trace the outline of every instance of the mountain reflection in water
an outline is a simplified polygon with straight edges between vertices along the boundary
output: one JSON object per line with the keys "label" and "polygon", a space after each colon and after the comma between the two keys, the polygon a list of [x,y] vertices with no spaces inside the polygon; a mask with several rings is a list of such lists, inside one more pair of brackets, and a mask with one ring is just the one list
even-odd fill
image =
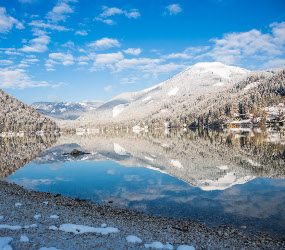
{"label": "mountain reflection in water", "polygon": [[[16,146],[16,142],[11,143],[18,149],[14,152],[7,144],[9,140],[2,141],[3,147],[7,152],[6,156],[18,154],[17,167],[13,166],[10,170],[8,180],[35,190],[58,193],[92,200],[97,203],[104,204],[112,199],[114,205],[149,212],[163,216],[185,217],[200,220],[211,226],[226,224],[237,226],[247,226],[250,230],[267,232],[279,236],[285,235],[285,157],[284,132],[270,130],[245,133],[226,131],[174,131],[133,134],[112,132],[90,136],[86,135],[68,135],[57,138],[35,142],[25,141],[25,147]],[[31,155],[42,152],[34,148],[43,149],[57,140],[52,146],[36,158],[32,157],[27,160],[27,152],[20,154],[22,148],[30,148]],[[92,153],[75,158],[70,155],[61,155],[66,152],[70,152],[74,149]],[[1,171],[7,162],[1,158],[0,163]],[[18,163],[23,156],[23,165]],[[25,165],[21,170],[16,170]]]}

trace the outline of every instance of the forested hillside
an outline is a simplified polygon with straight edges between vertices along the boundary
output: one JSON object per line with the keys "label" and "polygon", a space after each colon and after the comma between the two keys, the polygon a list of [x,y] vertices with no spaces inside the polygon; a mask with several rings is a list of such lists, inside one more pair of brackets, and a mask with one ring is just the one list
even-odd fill
{"label": "forested hillside", "polygon": [[[245,114],[249,117],[252,117],[252,121],[256,121],[258,117],[265,119],[265,108],[281,103],[285,103],[285,70],[281,70],[275,74],[267,73],[257,73],[253,74],[246,79],[237,83],[230,89],[224,92],[221,92],[214,96],[204,100],[203,97],[197,98],[197,102],[193,105],[187,105],[187,103],[183,103],[179,108],[179,114],[175,117],[179,122],[184,121],[188,124],[199,125],[215,124],[217,123],[222,124],[227,122],[237,114]],[[174,104],[173,106],[173,111],[177,110]],[[285,114],[280,114],[282,119]]]}
{"label": "forested hillside", "polygon": [[48,131],[57,129],[57,124],[44,116],[40,114],[32,107],[23,103],[15,98],[9,95],[0,89],[0,132],[17,132],[21,131],[26,132],[44,131]]}
{"label": "forested hillside", "polygon": [[[251,121],[257,121],[257,118],[265,121],[266,107],[270,107],[281,103],[285,103],[285,69],[271,72],[257,72],[250,75],[245,79],[238,82],[232,87],[224,91],[217,93],[206,93],[194,98],[189,97],[189,99],[182,102],[178,100],[174,100],[168,104],[164,104],[161,110],[166,110],[164,113],[156,111],[147,118],[142,122],[149,125],[153,124],[163,126],[166,121],[170,123],[173,126],[180,126],[184,124],[192,126],[218,125],[227,123],[229,121],[237,114],[245,114],[253,120]],[[284,113],[280,113],[280,119],[284,119]],[[140,121],[133,120],[134,124]]]}

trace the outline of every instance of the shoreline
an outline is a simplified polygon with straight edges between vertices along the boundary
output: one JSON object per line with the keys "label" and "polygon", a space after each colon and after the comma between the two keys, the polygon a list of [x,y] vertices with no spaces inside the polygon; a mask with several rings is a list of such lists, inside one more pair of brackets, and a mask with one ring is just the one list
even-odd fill
{"label": "shoreline", "polygon": [[[15,184],[0,180],[0,216],[5,217],[0,220],[0,225],[17,226],[22,228],[13,230],[5,228],[0,229],[0,237],[9,237],[13,238],[9,245],[14,249],[39,249],[43,247],[54,247],[58,249],[78,249],[82,248],[111,249],[146,249],[146,246],[156,246],[154,245],[144,245],[158,242],[163,245],[165,249],[176,249],[180,246],[185,245],[192,246],[196,249],[231,249],[235,248],[244,249],[280,249],[285,248],[285,241],[280,239],[270,237],[269,235],[250,235],[242,230],[238,230],[228,226],[223,226],[216,228],[210,228],[199,222],[187,219],[179,220],[171,218],[156,217],[151,215],[131,210],[115,207],[103,205],[98,205],[88,201],[74,198],[66,197],[56,194],[27,190]],[[68,224],[77,225],[74,232],[67,232],[70,228],[64,231],[63,225]],[[143,242],[131,243],[126,239],[131,235],[138,237]],[[93,232],[80,233],[82,226],[88,226],[93,228]],[[21,235],[28,237],[29,242],[20,242]],[[117,232],[110,232],[106,229],[110,227],[119,231]],[[101,230],[108,234],[102,234]]]}

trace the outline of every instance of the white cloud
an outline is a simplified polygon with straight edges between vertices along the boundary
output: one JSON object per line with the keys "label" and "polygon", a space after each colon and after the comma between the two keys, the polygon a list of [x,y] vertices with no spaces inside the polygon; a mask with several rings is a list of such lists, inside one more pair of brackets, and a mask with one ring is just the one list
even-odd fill
{"label": "white cloud", "polygon": [[21,68],[25,68],[29,67],[33,64],[38,63],[36,62],[40,62],[40,60],[35,58],[30,58],[32,59],[25,59],[21,60],[20,64],[17,65],[17,67]]}
{"label": "white cloud", "polygon": [[105,7],[103,8],[104,10],[102,14],[99,14],[101,15],[99,16],[104,18],[112,16],[118,14],[124,14],[124,11],[121,9],[115,7],[111,8]]}
{"label": "white cloud", "polygon": [[74,42],[70,41],[67,42],[61,45],[62,47],[66,47],[72,49],[76,46],[75,45]]}
{"label": "white cloud", "polygon": [[185,53],[193,57],[198,54],[200,54],[200,53],[208,51],[210,48],[210,46],[198,46],[194,47],[187,47],[184,51],[183,53]]}
{"label": "white cloud", "polygon": [[272,28],[272,32],[274,37],[274,41],[280,44],[284,44],[285,40],[285,22],[278,23],[274,22],[276,23],[273,23],[269,26]]}
{"label": "white cloud", "polygon": [[51,85],[51,87],[56,88],[63,86],[69,85],[65,82],[60,82],[57,84]]}
{"label": "white cloud", "polygon": [[141,16],[139,11],[136,9],[131,9],[128,11],[118,8],[115,7],[109,8],[105,6],[103,8],[103,12],[97,17],[95,17],[95,20],[104,22],[105,23],[109,25],[114,25],[117,23],[108,17],[111,17],[117,15],[122,15],[130,19],[132,18],[135,19],[139,18]]}
{"label": "white cloud", "polygon": [[283,34],[283,28],[285,31],[284,23],[279,24],[275,23],[271,25],[272,29],[272,34],[268,33],[264,34],[260,31],[254,29],[247,32],[233,33],[228,33],[224,35],[222,39],[215,38],[211,40],[214,44],[211,50],[204,54],[195,58],[200,58],[209,57],[217,61],[229,64],[234,64],[242,60],[246,60],[253,59],[258,57],[262,59],[275,57],[284,54],[284,47],[285,37]]}
{"label": "white cloud", "polygon": [[30,65],[22,63],[21,63],[16,66],[19,68],[26,68],[30,67]]}
{"label": "white cloud", "polygon": [[0,66],[3,65],[9,65],[13,64],[13,61],[9,60],[0,60]]}
{"label": "white cloud", "polygon": [[285,68],[285,59],[273,59],[275,60],[270,60],[266,63],[262,66],[267,69],[270,68]]}
{"label": "white cloud", "polygon": [[33,3],[37,1],[38,0],[17,0],[21,3]]}
{"label": "white cloud", "polygon": [[125,69],[137,69],[146,70],[152,68],[156,66],[161,62],[163,61],[163,59],[159,59],[143,58],[137,58],[139,59],[133,58],[135,59],[124,59],[116,63],[117,72]]}
{"label": "white cloud", "polygon": [[15,25],[16,29],[24,29],[24,28],[23,24],[16,19],[12,17],[6,13],[6,8],[2,7],[0,7],[0,33],[8,33]]}
{"label": "white cloud", "polygon": [[0,87],[3,88],[11,88],[13,89],[20,88],[20,89],[28,87],[40,87],[49,86],[49,85],[46,81],[42,81],[38,82],[34,81],[29,77],[24,69],[17,69],[13,70],[9,69],[0,69]]}
{"label": "white cloud", "polygon": [[171,54],[164,56],[164,58],[169,59],[189,59],[192,57],[185,53],[171,53]]}
{"label": "white cloud", "polygon": [[106,92],[110,92],[112,89],[112,85],[107,85],[109,86],[105,86],[104,89]]}
{"label": "white cloud", "polygon": [[79,62],[78,61],[78,65],[84,66],[88,65],[88,63],[83,61]]}
{"label": "white cloud", "polygon": [[141,49],[140,48],[134,49],[136,48],[130,48],[126,50],[124,50],[124,53],[134,55],[140,55],[141,53]]}
{"label": "white cloud", "polygon": [[55,71],[54,64],[50,62],[53,60],[49,61],[51,60],[47,60],[45,64],[47,72],[48,71]]}
{"label": "white cloud", "polygon": [[74,64],[74,59],[73,55],[69,54],[59,53],[51,53],[50,55],[49,53],[49,58],[52,59],[51,64],[63,64],[65,66],[69,66]]}
{"label": "white cloud", "polygon": [[119,61],[120,59],[121,61],[124,57],[122,53],[120,52],[116,52],[118,53],[114,53],[98,54],[96,55],[96,59],[94,65],[94,66],[100,64],[106,65],[107,64],[112,64]]}
{"label": "white cloud", "polygon": [[148,69],[148,72],[152,73],[156,75],[159,73],[168,73],[174,71],[180,70],[185,68],[186,66],[183,64],[167,63],[169,64],[158,65],[157,67]]}
{"label": "white cloud", "polygon": [[121,84],[132,84],[137,83],[135,82],[139,80],[139,78],[137,77],[124,77],[126,78],[122,78],[120,81]]}
{"label": "white cloud", "polygon": [[87,31],[83,30],[79,30],[75,32],[75,35],[87,36],[88,35]]}
{"label": "white cloud", "polygon": [[22,53],[14,51],[6,50],[4,53],[8,55],[24,55]]}
{"label": "white cloud", "polygon": [[96,49],[106,49],[114,47],[120,47],[120,44],[118,40],[117,39],[103,38],[99,40],[97,40],[88,44],[88,46]]}
{"label": "white cloud", "polygon": [[27,24],[34,27],[48,29],[60,31],[67,31],[71,30],[63,26],[55,24],[47,23],[46,23],[42,20],[35,20]]}
{"label": "white cloud", "polygon": [[48,48],[47,46],[50,42],[50,37],[43,33],[41,33],[39,34],[41,35],[36,38],[32,39],[29,43],[29,45],[24,45],[23,48],[19,49],[21,51],[28,53],[42,53],[48,50]]}
{"label": "white cloud", "polygon": [[69,4],[69,3],[73,3],[78,1],[76,0],[59,0],[54,8],[47,14],[46,18],[52,22],[56,23],[60,21],[66,21],[66,19],[68,16],[68,14],[70,14],[74,13],[74,7]]}
{"label": "white cloud", "polygon": [[103,19],[99,17],[95,17],[95,20],[100,21],[109,25],[116,25],[117,24],[114,20],[110,19]]}
{"label": "white cloud", "polygon": [[26,59],[23,61],[31,63],[35,63],[40,61],[41,60],[35,58],[33,59]]}
{"label": "white cloud", "polygon": [[132,9],[128,12],[125,12],[125,16],[129,18],[132,18],[136,19],[140,17],[141,16],[138,10],[136,9]]}
{"label": "white cloud", "polygon": [[166,7],[166,11],[162,14],[167,15],[167,14],[170,15],[176,15],[181,12],[182,12],[182,9],[180,5],[178,4],[172,4],[170,5],[169,5]]}

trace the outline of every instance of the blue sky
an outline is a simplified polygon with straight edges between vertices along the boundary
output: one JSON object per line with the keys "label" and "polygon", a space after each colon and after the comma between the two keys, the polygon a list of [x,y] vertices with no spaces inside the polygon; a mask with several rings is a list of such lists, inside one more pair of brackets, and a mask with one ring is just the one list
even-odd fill
{"label": "blue sky", "polygon": [[37,101],[62,101],[107,100],[123,92],[136,91],[149,87],[165,80],[189,66],[201,61],[219,61],[226,64],[254,70],[269,68],[285,67],[285,0],[204,0],[198,1],[138,0],[134,1],[126,0],[109,1],[105,0],[0,0],[0,88],[28,104]]}

